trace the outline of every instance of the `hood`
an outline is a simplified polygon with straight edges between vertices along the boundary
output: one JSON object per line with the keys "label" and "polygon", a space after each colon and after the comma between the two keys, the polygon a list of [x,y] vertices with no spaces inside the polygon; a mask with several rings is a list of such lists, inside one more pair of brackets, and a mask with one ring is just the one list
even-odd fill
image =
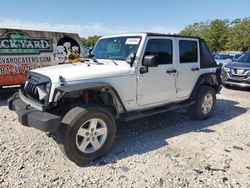
{"label": "hood", "polygon": [[117,65],[110,63],[106,64],[90,63],[76,63],[74,64],[65,64],[46,67],[33,70],[30,72],[33,72],[49,77],[53,84],[54,83],[58,83],[59,81],[59,76],[62,76],[66,82],[70,82],[75,81],[86,79],[92,79],[110,77],[122,76],[122,75],[131,73],[131,67],[126,63],[120,63]]}
{"label": "hood", "polygon": [[238,62],[231,62],[227,64],[226,67],[230,68],[239,69],[250,69],[250,63]]}

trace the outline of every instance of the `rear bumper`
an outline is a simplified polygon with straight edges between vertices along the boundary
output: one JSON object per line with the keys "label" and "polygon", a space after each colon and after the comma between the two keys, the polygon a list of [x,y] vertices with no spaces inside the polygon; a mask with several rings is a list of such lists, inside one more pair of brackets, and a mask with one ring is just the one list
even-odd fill
{"label": "rear bumper", "polygon": [[25,103],[20,97],[18,93],[17,93],[8,99],[8,108],[13,111],[15,111],[18,117],[18,120],[22,125],[35,128],[45,132],[52,132],[56,131],[58,127],[59,127],[61,122],[61,118],[60,117],[53,114],[47,112],[43,112],[36,109]]}

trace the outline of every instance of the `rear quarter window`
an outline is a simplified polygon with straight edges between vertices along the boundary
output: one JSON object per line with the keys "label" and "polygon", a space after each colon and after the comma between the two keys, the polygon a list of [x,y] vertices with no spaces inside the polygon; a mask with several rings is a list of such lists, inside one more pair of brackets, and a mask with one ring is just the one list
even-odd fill
{"label": "rear quarter window", "polygon": [[200,44],[201,48],[201,57],[200,68],[205,68],[218,67],[218,66],[211,54],[204,40],[201,40]]}

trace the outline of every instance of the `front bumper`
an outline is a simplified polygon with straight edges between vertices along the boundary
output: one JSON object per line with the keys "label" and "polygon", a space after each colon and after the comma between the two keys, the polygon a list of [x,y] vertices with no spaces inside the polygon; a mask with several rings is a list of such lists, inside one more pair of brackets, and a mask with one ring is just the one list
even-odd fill
{"label": "front bumper", "polygon": [[230,74],[224,71],[221,74],[222,85],[227,85],[239,87],[246,88],[250,88],[250,77],[247,78],[243,77],[239,77],[228,75]]}
{"label": "front bumper", "polygon": [[18,93],[15,93],[13,96],[8,99],[8,108],[13,111],[15,111],[18,117],[18,120],[22,125],[35,128],[45,132],[52,132],[56,131],[58,127],[59,127],[61,122],[61,118],[60,117],[50,113],[46,112],[40,111],[32,107],[31,106],[30,104],[26,104],[20,97]]}

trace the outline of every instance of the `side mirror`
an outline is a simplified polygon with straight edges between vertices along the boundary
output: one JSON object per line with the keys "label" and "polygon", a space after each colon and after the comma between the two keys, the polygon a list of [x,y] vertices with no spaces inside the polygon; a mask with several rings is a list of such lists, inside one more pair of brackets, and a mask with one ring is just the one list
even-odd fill
{"label": "side mirror", "polygon": [[130,66],[132,66],[135,60],[136,56],[136,54],[134,53],[130,53],[128,57],[127,56],[126,61],[129,65],[130,63]]}
{"label": "side mirror", "polygon": [[159,56],[151,55],[146,55],[143,59],[142,65],[148,67],[157,67],[158,65],[159,60]]}
{"label": "side mirror", "polygon": [[140,73],[143,74],[147,73],[148,71],[148,67],[157,67],[158,65],[159,60],[159,56],[151,55],[148,55],[144,56],[143,60],[142,65],[146,67],[142,67],[140,70]]}

